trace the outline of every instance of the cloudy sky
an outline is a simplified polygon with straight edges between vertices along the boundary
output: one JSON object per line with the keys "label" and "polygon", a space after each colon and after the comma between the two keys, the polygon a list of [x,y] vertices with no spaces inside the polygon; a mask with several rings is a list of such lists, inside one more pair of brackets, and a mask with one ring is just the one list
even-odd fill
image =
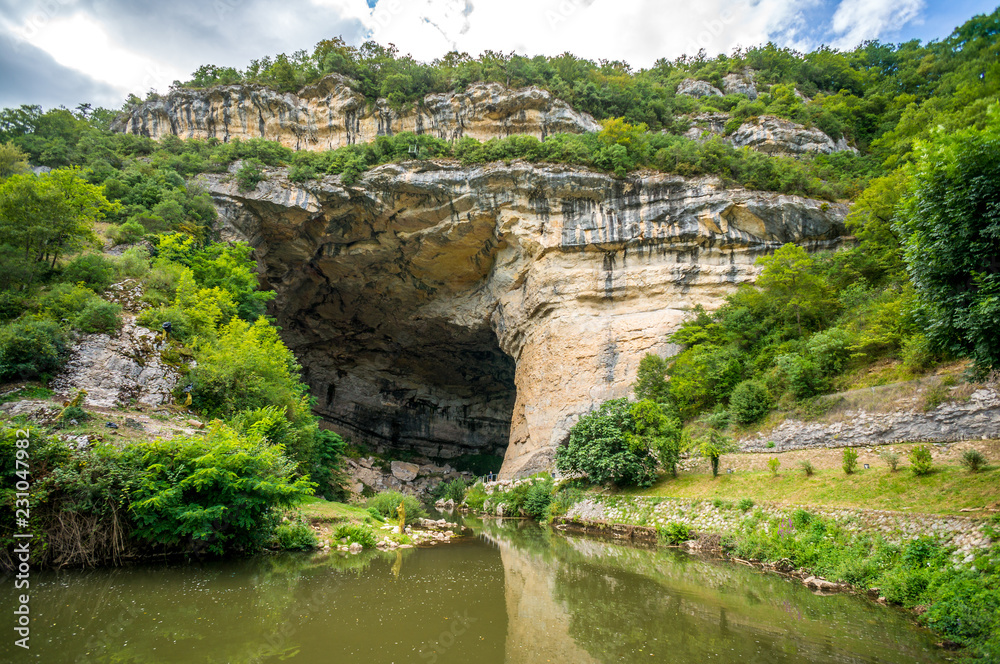
{"label": "cloudy sky", "polygon": [[281,0],[173,0],[165,3],[142,0],[0,0],[0,107],[36,102],[47,108],[89,102],[96,106],[119,107],[130,91],[142,96],[151,88],[164,92],[174,79],[186,80],[199,65],[208,63],[242,68],[254,57],[311,48],[321,39],[339,35],[356,46],[368,39],[391,44],[421,60],[431,60],[453,49],[477,54],[485,50],[553,55],[568,51],[587,58],[624,60],[636,67],[650,66],[659,57],[673,58],[705,48],[711,55],[769,41],[806,50],[825,44],[847,49],[868,38],[889,41],[940,39],[973,14],[992,12],[997,0],[701,0],[697,2],[664,0]]}

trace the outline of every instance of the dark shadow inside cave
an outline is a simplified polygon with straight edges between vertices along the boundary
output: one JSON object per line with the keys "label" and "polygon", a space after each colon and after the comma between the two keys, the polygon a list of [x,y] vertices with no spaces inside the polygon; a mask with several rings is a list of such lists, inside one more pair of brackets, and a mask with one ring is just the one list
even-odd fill
{"label": "dark shadow inside cave", "polygon": [[451,460],[452,466],[498,470],[509,441],[510,424],[515,400],[514,361],[500,349],[494,332],[485,323],[472,329],[443,321],[408,321],[401,329],[369,331],[362,335],[350,330],[310,347],[301,360],[316,401],[316,413],[338,432],[356,442],[364,443],[370,450],[402,458],[412,454],[436,460]]}

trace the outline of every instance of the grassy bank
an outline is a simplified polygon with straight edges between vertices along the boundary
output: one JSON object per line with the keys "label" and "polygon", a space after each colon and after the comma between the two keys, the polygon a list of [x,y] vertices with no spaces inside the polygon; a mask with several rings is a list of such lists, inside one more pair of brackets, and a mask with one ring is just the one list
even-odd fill
{"label": "grassy bank", "polygon": [[916,476],[905,468],[892,473],[885,466],[860,470],[849,476],[841,470],[817,470],[809,477],[800,468],[789,468],[774,475],[767,471],[735,472],[714,478],[708,473],[681,474],[678,478],[665,477],[649,489],[633,489],[623,492],[627,495],[647,495],[686,499],[749,498],[753,501],[795,505],[893,510],[935,514],[959,513],[963,509],[1000,508],[1000,468],[994,467],[974,474],[955,466],[943,466],[924,476]]}

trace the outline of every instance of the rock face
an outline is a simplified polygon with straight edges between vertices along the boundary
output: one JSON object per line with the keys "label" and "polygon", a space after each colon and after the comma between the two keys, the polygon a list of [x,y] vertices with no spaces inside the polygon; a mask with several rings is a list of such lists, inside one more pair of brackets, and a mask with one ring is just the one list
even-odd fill
{"label": "rock face", "polygon": [[967,402],[944,403],[928,413],[903,410],[891,413],[870,413],[863,411],[846,412],[842,421],[833,423],[809,423],[788,419],[771,432],[740,441],[740,448],[750,451],[763,451],[768,449],[767,444],[773,442],[773,448],[779,451],[820,447],[878,445],[905,442],[945,442],[986,438],[994,439],[1000,437],[1000,395],[993,387],[975,391]]}
{"label": "rock face", "polygon": [[699,98],[709,96],[723,96],[723,93],[719,89],[704,81],[689,78],[682,81],[677,88],[677,93],[688,96]]}
{"label": "rock face", "polygon": [[599,130],[600,126],[587,114],[578,112],[546,91],[533,87],[512,90],[495,83],[476,83],[461,93],[432,94],[403,111],[395,111],[384,98],[372,104],[351,87],[351,81],[338,75],[331,75],[297,93],[282,93],[256,85],[230,85],[200,90],[178,89],[156,100],[146,102],[134,108],[115,126],[115,130],[159,139],[168,135],[190,138],[246,139],[258,137],[276,141],[297,150],[328,150],[351,144],[371,142],[377,137],[407,131],[453,140],[466,136],[482,140],[514,134],[529,134],[541,138],[559,132],[576,133]]}
{"label": "rock face", "polygon": [[521,162],[470,167],[443,161],[390,164],[371,170],[349,188],[334,176],[297,186],[276,169],[252,192],[240,192],[230,176],[208,177],[228,237],[246,239],[256,248],[266,284],[277,291],[274,310],[285,339],[307,370],[306,378],[318,400],[316,411],[335,428],[354,437],[436,458],[478,453],[504,454],[503,477],[549,468],[556,448],[579,417],[605,400],[627,395],[644,353],[672,354],[666,338],[694,305],[716,306],[724,294],[755,277],[754,259],[790,241],[815,249],[837,247],[847,207],[792,196],[725,188],[713,179],[689,179],[656,173],[622,179],[569,166],[536,166]]}
{"label": "rock face", "polygon": [[748,68],[741,73],[733,73],[729,74],[723,78],[723,89],[726,95],[735,94],[745,94],[751,101],[757,99],[758,93],[753,78],[753,71]]}
{"label": "rock face", "polygon": [[741,125],[728,139],[737,147],[749,147],[757,151],[772,154],[798,155],[812,153],[828,154],[852,149],[843,138],[836,142],[819,129],[808,128],[788,120],[771,116],[760,116]]}
{"label": "rock face", "polygon": [[131,404],[157,406],[172,401],[172,391],[180,378],[180,372],[164,363],[160,354],[161,343],[156,332],[139,326],[135,322],[134,308],[142,294],[138,284],[127,282],[113,285],[105,297],[124,305],[123,324],[117,334],[90,334],[82,336],[70,349],[70,359],[66,366],[53,380],[52,387],[57,394],[68,399],[80,388],[87,391],[83,406],[109,408]]}

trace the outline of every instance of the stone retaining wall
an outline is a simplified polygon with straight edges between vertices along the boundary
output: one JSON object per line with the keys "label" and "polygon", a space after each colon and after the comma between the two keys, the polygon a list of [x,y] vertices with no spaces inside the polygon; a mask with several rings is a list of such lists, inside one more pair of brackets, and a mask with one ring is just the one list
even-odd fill
{"label": "stone retaining wall", "polygon": [[1000,438],[1000,394],[992,387],[976,390],[966,402],[947,402],[927,413],[902,410],[890,413],[872,413],[863,411],[846,412],[842,421],[827,423],[787,420],[770,432],[738,441],[742,451],[780,452],[797,449],[879,445],[909,442],[949,442],[967,440]]}
{"label": "stone retaining wall", "polygon": [[[666,498],[636,497],[630,498],[597,496],[577,503],[568,511],[566,517],[573,520],[652,527],[661,526],[671,522],[684,523],[699,533],[725,534],[736,530],[759,509],[766,517],[789,518],[797,508],[766,505],[756,505],[746,512],[727,504],[717,506],[710,501],[688,501]],[[972,562],[974,550],[990,545],[991,539],[984,533],[985,519],[965,516],[914,514],[878,510],[809,508],[809,512],[838,522],[848,530],[882,534],[889,542],[900,543],[925,535],[936,536],[944,542],[957,548],[956,558],[964,562]],[[759,526],[767,531],[771,526],[765,521]]]}

